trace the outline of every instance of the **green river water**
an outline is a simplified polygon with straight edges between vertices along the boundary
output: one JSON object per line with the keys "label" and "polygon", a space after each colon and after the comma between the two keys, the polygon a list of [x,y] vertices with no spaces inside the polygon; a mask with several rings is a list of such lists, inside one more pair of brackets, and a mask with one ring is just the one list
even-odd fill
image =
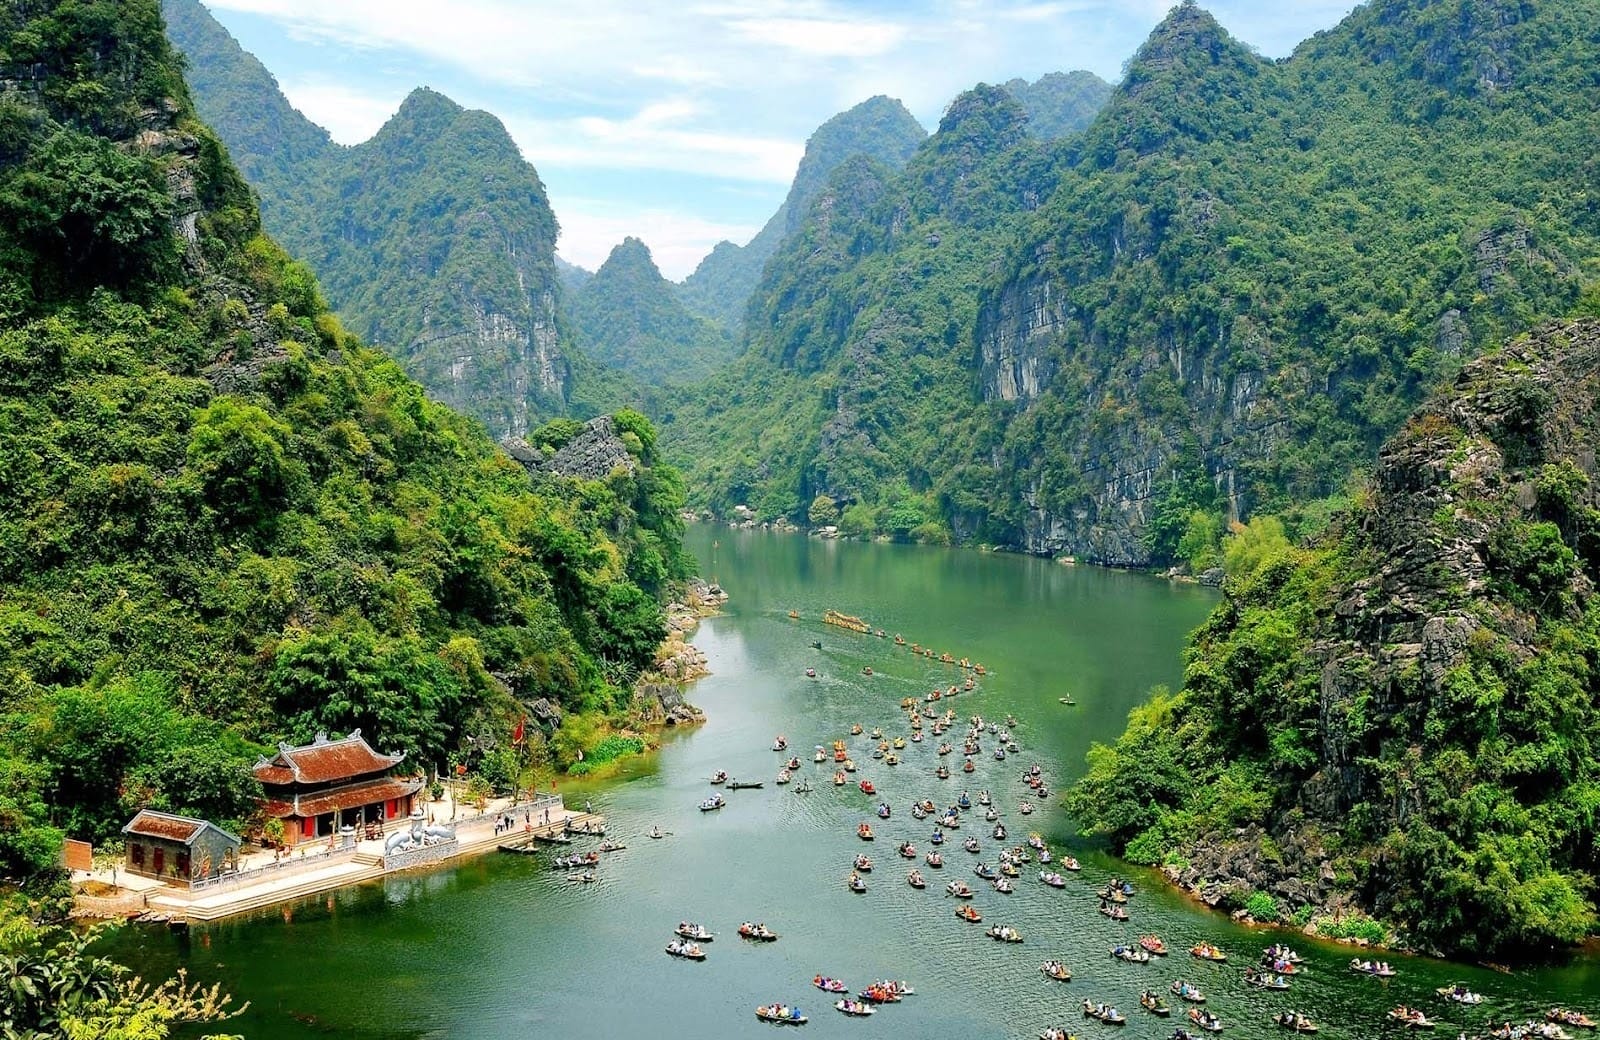
{"label": "green river water", "polygon": [[[976,552],[830,542],[698,526],[688,536],[703,571],[732,593],[727,615],[704,622],[695,637],[716,672],[690,691],[710,720],[610,780],[567,790],[569,802],[589,796],[629,849],[605,858],[597,885],[572,885],[541,856],[488,856],[449,869],[397,878],[177,935],[158,929],[124,929],[118,952],[151,977],[186,966],[195,980],[220,982],[251,1009],[228,1030],[267,1038],[747,1037],[763,1034],[752,1008],[773,999],[797,1003],[812,1019],[801,1034],[813,1037],[1034,1037],[1046,1025],[1065,1025],[1082,1037],[1166,1038],[1177,1023],[1141,1013],[1136,994],[1185,977],[1205,990],[1231,1038],[1288,1035],[1267,1021],[1271,1011],[1293,1007],[1314,1015],[1329,1038],[1398,1035],[1382,1016],[1396,1002],[1423,1006],[1440,1020],[1440,1036],[1537,1014],[1557,1001],[1600,1013],[1600,960],[1589,958],[1517,974],[1394,956],[1400,977],[1386,982],[1349,975],[1350,949],[1229,922],[1074,838],[1058,807],[1018,816],[1021,770],[1038,761],[1057,790],[1079,770],[1091,740],[1111,740],[1152,685],[1177,682],[1182,640],[1214,603],[1215,593],[1135,575]],[[935,779],[935,740],[909,745],[896,769],[871,759],[867,737],[850,740],[861,772],[879,785],[879,798],[829,782],[834,766],[812,764],[811,746],[846,737],[851,721],[909,734],[898,702],[959,680],[958,672],[875,638],[820,625],[826,607],[863,616],[890,632],[989,666],[978,690],[950,702],[962,715],[1017,716],[1021,754],[996,763],[989,738],[974,774]],[[942,807],[985,786],[993,791],[1014,845],[1034,830],[1084,862],[1065,890],[1046,889],[1026,867],[1013,895],[995,894],[971,872],[975,861],[996,862],[988,825],[970,813],[924,892],[908,888],[896,844],[909,836],[925,853],[933,823],[910,818],[911,800],[928,796]],[[819,972],[862,986],[874,977],[909,979],[918,994],[865,1020],[843,1017],[809,982]],[[1246,988],[1240,969],[1276,938],[1293,942],[1310,966],[1286,994]],[[1139,886],[1128,925],[1098,916],[1093,892],[1112,873],[1130,874]],[[717,932],[704,963],[683,962],[662,953],[676,923],[687,917]],[[782,758],[769,749],[775,734],[786,733],[816,791],[806,795],[772,783]],[[1144,967],[1110,960],[1110,945],[1158,932],[1175,952]],[[698,813],[711,772],[767,781],[765,790],[730,793],[726,810]],[[973,885],[984,925],[958,921],[943,885],[956,876]],[[1462,980],[1490,997],[1479,1010],[1447,1007],[1432,988]],[[1079,1000],[1114,1001],[1130,1018],[1120,1031],[1081,1018]],[[877,864],[865,895],[844,888],[851,858],[866,850]],[[744,919],[762,920],[783,936],[774,944],[742,943],[733,930]],[[1206,938],[1232,954],[1230,966],[1197,962],[1184,951]],[[1046,957],[1065,960],[1076,976],[1068,985],[1043,980],[1037,968]],[[1020,928],[1024,944],[998,944],[982,934],[993,921]],[[879,832],[871,846],[856,840],[855,824],[870,817]],[[980,857],[959,848],[967,834],[983,839]],[[891,820],[871,818],[880,799],[893,805]],[[643,838],[652,823],[671,833],[664,841]]]}

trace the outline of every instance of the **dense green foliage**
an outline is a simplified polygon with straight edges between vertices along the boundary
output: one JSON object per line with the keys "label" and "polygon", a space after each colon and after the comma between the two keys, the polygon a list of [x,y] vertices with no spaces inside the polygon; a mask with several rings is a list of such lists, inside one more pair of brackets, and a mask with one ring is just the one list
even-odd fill
{"label": "dense green foliage", "polygon": [[[235,826],[250,815],[255,788],[247,768],[262,746],[360,726],[379,748],[405,750],[421,768],[489,753],[537,699],[595,715],[622,707],[630,693],[607,678],[647,666],[666,629],[656,596],[688,569],[681,547],[681,482],[657,461],[653,429],[636,413],[616,418],[638,469],[600,482],[533,476],[497,449],[480,425],[432,402],[396,365],[349,336],[329,312],[310,273],[262,235],[253,198],[210,130],[196,119],[153,0],[11,4],[0,17],[0,77],[27,85],[0,102],[9,160],[0,170],[0,211],[39,217],[0,221],[0,682],[0,875],[16,877],[54,870],[61,833],[104,841],[141,805],[195,812]],[[73,236],[62,249],[46,217]]]}
{"label": "dense green foliage", "polygon": [[1114,87],[1090,72],[1079,70],[1069,73],[1050,73],[1031,83],[1019,78],[1006,82],[1003,87],[1016,98],[1028,116],[1029,134],[1048,141],[1082,132],[1090,125],[1109,99]]}
{"label": "dense green foliage", "polygon": [[631,236],[614,248],[607,260],[571,300],[571,315],[589,357],[599,364],[621,370],[643,384],[656,387],[702,380],[723,367],[732,357],[737,343],[723,328],[709,320],[690,314],[655,266],[646,244]]}
{"label": "dense green foliage", "polygon": [[576,360],[561,318],[554,250],[557,226],[541,181],[497,118],[464,108],[426,88],[413,92],[373,139],[349,148],[329,143],[325,132],[289,106],[269,74],[196,0],[163,0],[171,35],[198,73],[193,84],[199,112],[218,132],[261,195],[266,229],[314,268],[336,310],[350,328],[394,357],[439,400],[481,419],[497,436],[521,436],[543,419],[568,411]]}
{"label": "dense green foliage", "polygon": [[762,230],[745,246],[720,242],[681,286],[683,301],[692,311],[736,331],[742,324],[747,306],[769,260],[786,240],[793,236],[835,169],[851,156],[865,156],[898,170],[927,136],[924,129],[899,101],[879,94],[828,120],[811,135],[786,199]]}
{"label": "dense green foliage", "polygon": [[1051,143],[1029,139],[987,90],[967,96],[898,176],[881,175],[859,205],[811,210],[811,223],[774,257],[751,305],[747,356],[693,404],[676,409],[666,432],[688,463],[697,504],[723,510],[737,503],[799,520],[820,492],[868,529],[899,532],[915,517],[952,535],[1125,564],[1170,562],[1196,510],[1221,521],[1337,495],[1427,390],[1487,344],[1543,315],[1567,314],[1600,274],[1600,219],[1590,201],[1600,108],[1587,71],[1598,64],[1595,0],[1505,4],[1376,0],[1276,64],[1251,53],[1191,4],[1176,8],[1135,57],[1110,101],[1083,135]]}
{"label": "dense green foliage", "polygon": [[1266,522],[1231,545],[1227,598],[1190,642],[1183,689],[1136,708],[1115,747],[1096,746],[1067,803],[1084,827],[1148,863],[1256,834],[1263,857],[1298,882],[1290,891],[1309,892],[1323,860],[1357,902],[1428,948],[1493,956],[1577,941],[1595,931],[1600,853],[1600,764],[1593,741],[1600,724],[1593,680],[1600,662],[1600,508],[1591,473],[1600,385],[1600,325],[1591,322],[1549,330],[1469,365],[1452,392],[1420,411],[1386,447],[1370,486],[1352,512],[1307,546],[1292,547]]}
{"label": "dense green foliage", "polygon": [[[224,1021],[241,1012],[217,987],[206,989],[190,983],[183,974],[159,984],[143,982],[123,966],[93,951],[110,924],[83,931],[59,923],[62,907],[53,899],[31,900],[9,893],[0,904],[0,1033],[9,1038],[63,1038],[67,1040],[164,1040],[177,1027]],[[205,1040],[239,1040],[209,1033]]]}

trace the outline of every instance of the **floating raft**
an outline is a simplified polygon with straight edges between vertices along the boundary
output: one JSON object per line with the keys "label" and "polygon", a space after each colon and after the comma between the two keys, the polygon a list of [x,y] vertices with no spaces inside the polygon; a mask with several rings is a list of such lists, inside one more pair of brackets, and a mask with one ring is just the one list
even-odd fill
{"label": "floating raft", "polygon": [[537,850],[530,844],[501,843],[496,847],[502,852],[529,855],[535,854]]}
{"label": "floating raft", "polygon": [[869,623],[861,618],[841,613],[832,609],[824,610],[823,617],[824,623],[847,629],[856,632],[866,634],[871,633],[871,627]]}

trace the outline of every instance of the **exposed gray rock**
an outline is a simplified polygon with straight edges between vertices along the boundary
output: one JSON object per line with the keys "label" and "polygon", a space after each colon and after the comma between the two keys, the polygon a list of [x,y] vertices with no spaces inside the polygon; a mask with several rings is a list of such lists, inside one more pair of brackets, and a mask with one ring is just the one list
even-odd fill
{"label": "exposed gray rock", "polygon": [[503,446],[509,454],[531,472],[539,472],[587,480],[603,480],[619,469],[631,474],[638,468],[638,462],[617,433],[611,416],[599,416],[588,421],[580,432],[558,450],[549,455],[520,438],[503,441]]}

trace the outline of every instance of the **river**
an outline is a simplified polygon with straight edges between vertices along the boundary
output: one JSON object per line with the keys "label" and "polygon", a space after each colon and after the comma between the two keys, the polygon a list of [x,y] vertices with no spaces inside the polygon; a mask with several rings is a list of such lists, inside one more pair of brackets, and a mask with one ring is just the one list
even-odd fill
{"label": "river", "polygon": [[[1393,1034],[1382,1013],[1397,1002],[1422,1006],[1441,1020],[1440,1035],[1536,1014],[1557,1001],[1600,1014],[1600,962],[1590,958],[1516,975],[1396,956],[1399,977],[1386,982],[1348,974],[1349,949],[1231,923],[1072,837],[1069,822],[1047,801],[1031,818],[1018,815],[1020,770],[1037,761],[1056,788],[1080,770],[1090,742],[1115,738],[1128,711],[1156,684],[1178,682],[1182,640],[1214,604],[1216,593],[1136,575],[972,551],[843,543],[698,525],[688,537],[705,573],[731,591],[727,615],[705,621],[695,636],[715,671],[690,691],[710,719],[609,780],[566,790],[569,801],[590,797],[628,849],[605,858],[596,885],[572,885],[541,856],[491,856],[446,869],[354,888],[254,916],[194,928],[188,935],[130,927],[115,940],[119,954],[153,978],[186,966],[197,981],[219,981],[251,1009],[227,1028],[256,1040],[311,1038],[457,1038],[669,1036],[707,1038],[760,1036],[752,1008],[773,999],[796,1002],[812,1018],[803,1036],[1035,1037],[1044,1025],[1064,1025],[1083,1037],[1167,1038],[1176,1023],[1140,1013],[1136,994],[1185,977],[1204,989],[1232,1038],[1280,1036],[1268,1013],[1293,1006],[1314,1016],[1330,1038]],[[909,734],[898,702],[959,680],[958,672],[879,639],[819,624],[826,607],[864,616],[887,631],[989,667],[977,690],[949,703],[963,715],[1017,716],[1020,754],[998,763],[984,749],[974,774],[935,779],[935,740],[909,745],[898,768],[872,760],[867,737],[851,739],[853,754],[882,797],[830,784],[833,767],[812,764],[810,748],[846,736],[849,723]],[[1016,844],[1032,830],[1083,861],[1064,890],[1047,889],[1027,867],[1010,896],[993,892],[971,872],[975,861],[996,862],[988,825],[970,813],[924,892],[908,888],[896,845],[908,836],[925,852],[933,823],[909,818],[911,800],[928,796],[940,806],[989,787]],[[841,1016],[809,982],[819,972],[862,986],[871,978],[906,978],[919,993],[865,1021]],[[1285,994],[1245,987],[1238,969],[1275,938],[1292,940],[1310,967]],[[1129,925],[1101,918],[1093,892],[1113,873],[1132,875],[1138,887]],[[718,933],[702,964],[664,956],[673,926],[687,917]],[[816,789],[807,795],[772,783],[782,758],[769,749],[775,733],[786,734]],[[1155,931],[1175,952],[1144,967],[1110,960],[1109,946]],[[720,813],[697,812],[714,769],[767,782],[764,790],[732,792]],[[973,886],[984,925],[958,921],[943,885],[958,876]],[[1085,997],[1115,1002],[1131,1020],[1120,1032],[1082,1019],[1077,1002]],[[1432,987],[1461,980],[1491,998],[1480,1010],[1446,1007]],[[865,895],[845,890],[851,857],[866,850],[877,863]],[[871,846],[856,840],[854,829],[881,799],[894,807]],[[742,943],[733,930],[744,919],[762,920],[783,936],[776,944]],[[1197,962],[1184,951],[1203,938],[1233,955],[1228,966]],[[1037,968],[1046,957],[1063,959],[1076,975],[1068,985],[1043,980]],[[994,921],[1020,929],[1023,944],[997,944],[982,933]],[[968,834],[983,839],[980,857],[958,847]],[[670,836],[646,841],[651,824]]]}

